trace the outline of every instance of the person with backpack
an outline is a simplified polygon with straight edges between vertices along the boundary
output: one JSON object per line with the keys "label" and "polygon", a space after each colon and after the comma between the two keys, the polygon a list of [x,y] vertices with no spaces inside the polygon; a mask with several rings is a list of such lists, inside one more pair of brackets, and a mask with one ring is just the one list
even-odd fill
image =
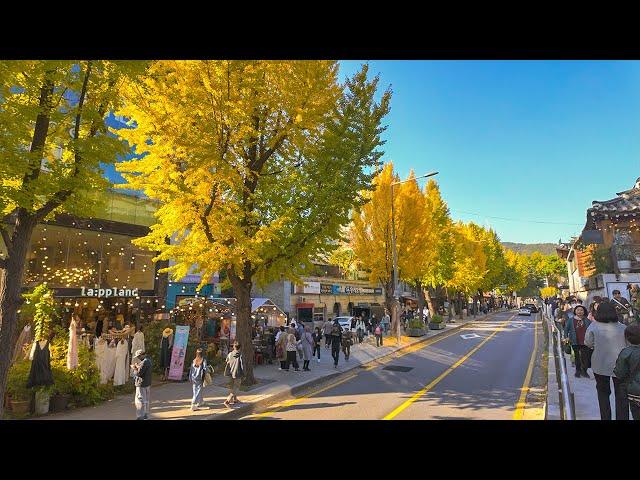
{"label": "person with backpack", "polygon": [[380,325],[377,325],[374,331],[376,339],[376,346],[378,347],[383,346],[383,343],[382,330]]}
{"label": "person with backpack", "polygon": [[313,336],[314,348],[312,353],[312,357],[316,356],[316,352],[317,354],[317,362],[320,363],[320,356],[322,333],[320,327],[316,327]]}
{"label": "person with backpack", "polygon": [[339,355],[342,342],[342,328],[337,320],[335,320],[332,326],[331,337],[331,350],[332,356],[334,360],[334,368],[337,368],[338,363],[339,359]]}
{"label": "person with backpack", "polygon": [[618,356],[615,367],[613,372],[615,376],[625,387],[633,420],[640,420],[640,326],[635,323],[626,327],[624,333],[626,341],[629,345],[622,350]]}
{"label": "person with backpack", "polygon": [[193,390],[193,395],[191,403],[191,410],[195,411],[204,405],[203,391],[205,379],[208,369],[208,363],[204,357],[202,348],[198,348],[196,351],[196,355],[190,368],[189,378],[192,384]]}
{"label": "person with backpack", "polygon": [[228,408],[232,408],[230,404],[241,403],[237,397],[237,391],[244,376],[244,369],[240,343],[236,341],[233,345],[233,350],[227,355],[225,367],[224,376],[229,376],[230,378],[229,388],[230,392],[228,398],[224,401],[224,405]]}

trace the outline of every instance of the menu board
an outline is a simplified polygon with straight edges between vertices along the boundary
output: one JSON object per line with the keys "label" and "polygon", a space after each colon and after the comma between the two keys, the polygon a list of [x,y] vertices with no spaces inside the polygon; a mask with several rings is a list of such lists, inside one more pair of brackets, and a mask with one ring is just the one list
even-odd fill
{"label": "menu board", "polygon": [[182,380],[182,375],[184,368],[184,362],[187,348],[190,326],[176,326],[176,329],[173,347],[170,368],[168,378],[172,380]]}

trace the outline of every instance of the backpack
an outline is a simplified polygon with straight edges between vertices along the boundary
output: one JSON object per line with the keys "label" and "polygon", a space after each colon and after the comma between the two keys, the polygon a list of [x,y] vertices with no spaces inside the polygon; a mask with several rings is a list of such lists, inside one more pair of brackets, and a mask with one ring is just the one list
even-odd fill
{"label": "backpack", "polygon": [[339,325],[335,325],[335,323],[332,328],[332,335],[335,336],[339,336],[341,332],[341,328]]}
{"label": "backpack", "polygon": [[382,334],[381,333],[381,329],[380,326],[377,326],[375,330],[375,334],[378,335]]}

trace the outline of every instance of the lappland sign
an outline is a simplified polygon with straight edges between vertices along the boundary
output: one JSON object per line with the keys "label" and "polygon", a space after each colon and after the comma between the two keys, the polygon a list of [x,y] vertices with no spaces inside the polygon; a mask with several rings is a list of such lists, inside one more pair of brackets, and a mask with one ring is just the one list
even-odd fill
{"label": "lappland sign", "polygon": [[81,287],[81,296],[86,297],[104,298],[115,297],[136,297],[140,294],[138,288],[131,289],[103,288],[89,288]]}

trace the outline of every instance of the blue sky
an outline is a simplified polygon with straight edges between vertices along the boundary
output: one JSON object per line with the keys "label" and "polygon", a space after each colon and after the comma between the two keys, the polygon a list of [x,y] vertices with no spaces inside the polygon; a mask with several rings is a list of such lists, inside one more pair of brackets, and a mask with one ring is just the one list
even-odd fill
{"label": "blue sky", "polygon": [[[391,84],[393,95],[385,139],[385,160],[391,160],[404,178],[412,167],[417,175],[434,170],[441,172],[436,177],[454,218],[492,226],[503,240],[528,243],[565,241],[582,230],[591,201],[611,199],[618,192],[631,188],[640,172],[640,61],[369,61],[370,73],[379,75],[382,89]],[[351,75],[364,62],[343,61],[340,75]],[[562,222],[575,225],[542,224],[530,221]],[[495,219],[491,217],[525,220],[530,222]]]}
{"label": "blue sky", "polygon": [[[434,170],[441,172],[436,178],[454,219],[471,220],[494,228],[502,240],[528,243],[565,241],[580,232],[592,200],[606,200],[631,187],[640,173],[640,61],[369,61],[371,74],[380,74],[380,91],[391,85],[393,92],[391,111],[387,118],[385,161],[392,160],[401,176],[405,178],[411,168],[419,175]],[[364,61],[341,61],[341,77],[353,74]],[[111,167],[107,176],[115,178]]]}

